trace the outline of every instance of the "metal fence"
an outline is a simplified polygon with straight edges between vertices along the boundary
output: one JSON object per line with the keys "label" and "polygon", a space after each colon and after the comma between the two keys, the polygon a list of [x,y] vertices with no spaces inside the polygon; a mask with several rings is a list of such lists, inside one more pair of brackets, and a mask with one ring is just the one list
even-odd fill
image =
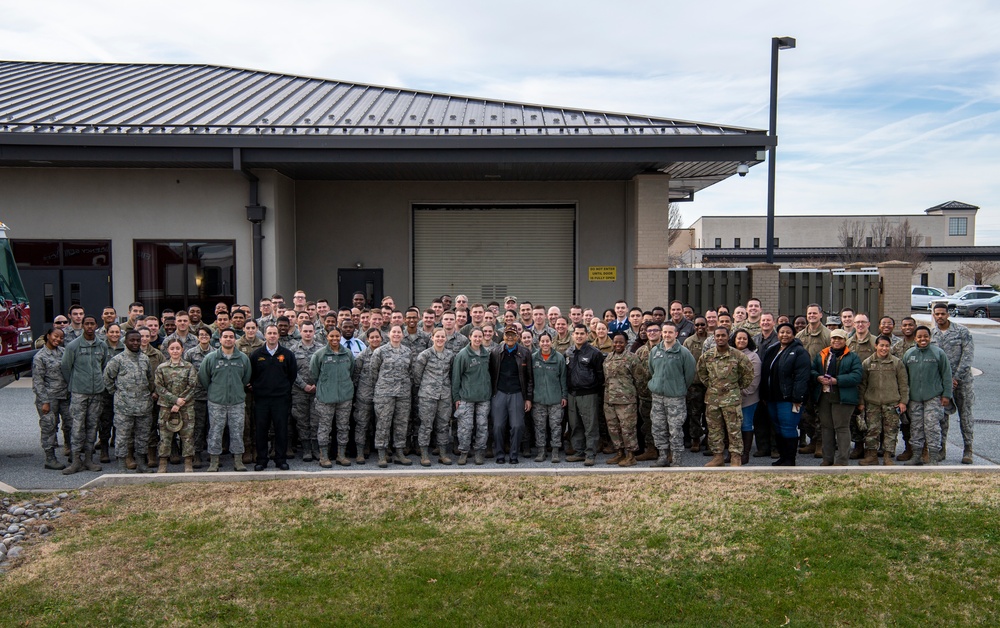
{"label": "metal fence", "polygon": [[670,300],[678,300],[690,305],[698,312],[703,312],[720,304],[728,304],[732,307],[750,298],[750,273],[746,267],[737,268],[712,268],[708,269],[688,268],[671,269],[668,273],[668,295]]}

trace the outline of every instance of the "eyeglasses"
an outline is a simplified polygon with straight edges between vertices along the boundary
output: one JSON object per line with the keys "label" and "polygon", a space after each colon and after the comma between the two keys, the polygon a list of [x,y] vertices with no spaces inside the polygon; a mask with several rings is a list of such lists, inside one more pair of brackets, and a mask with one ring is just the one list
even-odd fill
{"label": "eyeglasses", "polygon": [[67,320],[58,320],[54,321],[55,326],[56,325],[65,325],[69,324],[69,321]]}
{"label": "eyeglasses", "polygon": [[697,327],[704,327],[708,325],[705,323],[694,323],[694,326]]}

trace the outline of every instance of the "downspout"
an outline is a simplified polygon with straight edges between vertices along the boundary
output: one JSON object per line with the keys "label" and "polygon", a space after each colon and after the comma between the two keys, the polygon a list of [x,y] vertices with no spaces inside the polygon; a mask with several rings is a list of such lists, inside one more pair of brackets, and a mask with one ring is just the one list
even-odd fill
{"label": "downspout", "polygon": [[248,204],[245,208],[247,219],[252,225],[253,291],[253,307],[257,305],[263,297],[263,279],[262,246],[264,237],[262,231],[262,226],[266,213],[266,207],[259,204],[259,180],[250,170],[243,167],[240,148],[233,148],[233,169],[242,175],[248,182]]}

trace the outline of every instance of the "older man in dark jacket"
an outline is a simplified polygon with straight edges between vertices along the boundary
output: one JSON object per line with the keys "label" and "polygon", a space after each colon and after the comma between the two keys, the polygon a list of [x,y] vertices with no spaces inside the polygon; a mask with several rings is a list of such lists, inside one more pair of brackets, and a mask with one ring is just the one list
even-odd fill
{"label": "older man in dark jacket", "polygon": [[530,350],[517,343],[519,335],[516,326],[508,325],[504,332],[504,343],[493,350],[490,355],[489,368],[492,385],[492,396],[491,409],[494,425],[494,443],[497,453],[496,464],[505,464],[503,443],[509,421],[511,430],[510,443],[510,464],[518,464],[518,452],[524,428],[524,416],[531,408],[534,385]]}

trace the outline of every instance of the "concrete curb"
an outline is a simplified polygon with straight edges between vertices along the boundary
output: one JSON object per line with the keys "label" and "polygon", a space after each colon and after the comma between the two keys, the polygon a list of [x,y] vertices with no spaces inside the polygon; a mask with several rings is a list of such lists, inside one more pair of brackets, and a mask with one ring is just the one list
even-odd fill
{"label": "concrete curb", "polygon": [[9,493],[13,493],[17,492],[17,489],[5,483],[0,482],[0,492]]}
{"label": "concrete curb", "polygon": [[164,484],[187,483],[259,481],[315,479],[354,479],[378,477],[411,478],[461,476],[547,476],[552,477],[598,475],[647,474],[739,473],[803,475],[808,474],[828,475],[882,473],[1000,473],[1000,466],[944,465],[905,466],[904,465],[871,467],[721,467],[715,468],[693,467],[625,469],[619,468],[610,469],[578,468],[512,470],[508,469],[447,469],[336,471],[303,472],[299,471],[287,471],[196,473],[141,474],[106,474],[83,485],[80,489],[160,483]]}

